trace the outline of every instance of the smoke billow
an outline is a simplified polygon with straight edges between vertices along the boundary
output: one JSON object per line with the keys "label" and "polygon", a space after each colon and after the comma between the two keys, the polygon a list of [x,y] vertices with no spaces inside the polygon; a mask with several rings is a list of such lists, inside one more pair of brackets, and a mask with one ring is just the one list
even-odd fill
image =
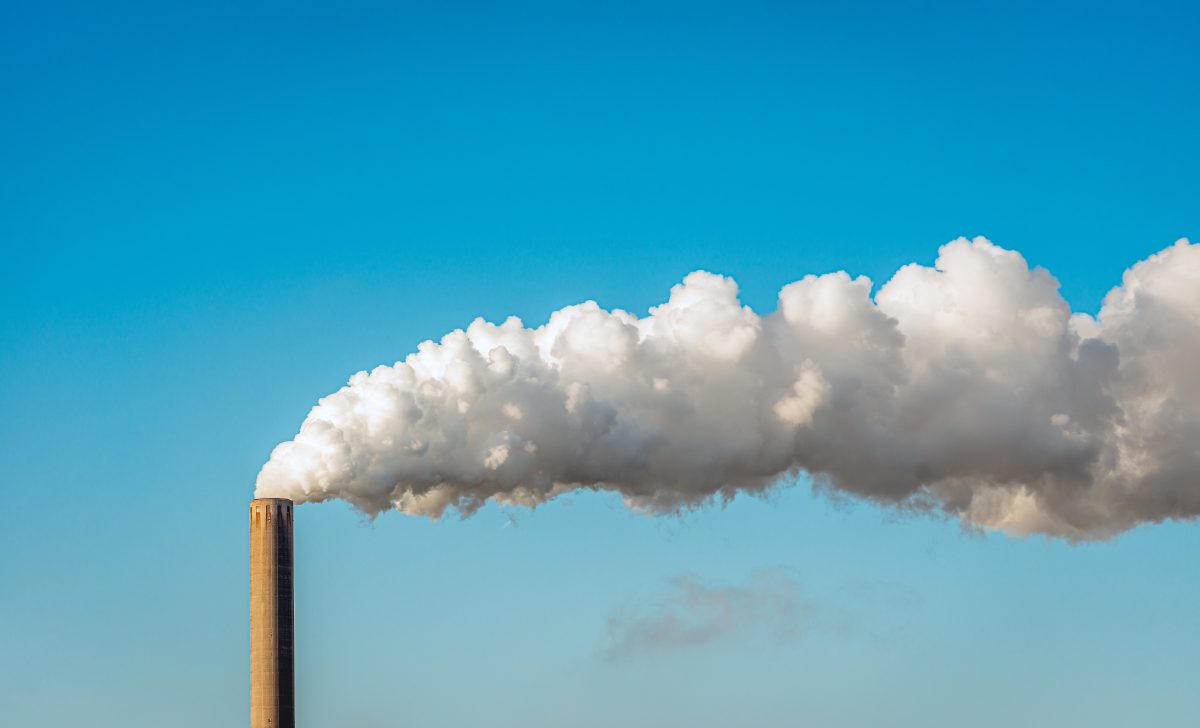
{"label": "smoke billow", "polygon": [[906,265],[872,297],[870,280],[841,273],[805,277],[781,289],[776,310],[761,316],[740,303],[734,280],[705,272],[691,273],[645,318],[588,302],[559,310],[541,327],[527,328],[515,317],[497,325],[479,319],[395,363],[358,374],[311,410],[295,438],[276,447],[257,478],[257,495],[289,497],[299,502],[342,498],[371,515],[387,509],[436,517],[451,507],[468,514],[488,501],[533,506],[573,489],[613,490],[642,512],[665,512],[766,489],[784,477],[805,472],[821,486],[883,503],[944,511],[970,524],[1017,533],[1043,533],[1074,539],[1103,538],[1144,523],[1200,515],[1200,247],[1183,240],[1130,268],[1095,317],[1071,312],[1050,272],[1029,266],[1021,255],[979,238],[944,245],[934,266]]}

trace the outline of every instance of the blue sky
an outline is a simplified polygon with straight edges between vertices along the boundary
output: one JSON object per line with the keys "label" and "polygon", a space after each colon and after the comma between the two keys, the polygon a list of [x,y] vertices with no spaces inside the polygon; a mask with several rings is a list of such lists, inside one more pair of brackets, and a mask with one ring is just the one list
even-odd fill
{"label": "blue sky", "polygon": [[[1075,310],[1093,312],[1127,266],[1182,237],[1200,238],[1197,10],[1187,3],[858,3],[826,7],[766,4],[542,5],[358,4],[341,6],[9,3],[0,16],[0,312],[0,707],[11,725],[211,726],[244,723],[248,702],[245,500],[271,447],[292,435],[310,406],[356,371],[392,361],[476,316],[540,323],[556,308],[588,299],[642,313],[698,267],[736,277],[747,303],[769,311],[780,286],[807,273],[844,269],[883,282],[904,262],[932,263],[938,245],[960,235],[985,235],[1053,271]],[[1082,545],[964,533],[955,523],[814,497],[805,484],[670,519],[631,515],[612,496],[572,495],[529,514],[489,506],[471,519],[431,523],[391,513],[371,523],[342,504],[304,505],[298,513],[298,706],[301,726],[472,725],[1185,725],[1200,709],[1195,684],[1198,531],[1193,523],[1145,527],[1106,543]],[[654,607],[681,572],[715,585],[742,585],[762,568],[790,575],[807,610],[787,639],[748,628],[699,646],[605,659],[612,615]]]}

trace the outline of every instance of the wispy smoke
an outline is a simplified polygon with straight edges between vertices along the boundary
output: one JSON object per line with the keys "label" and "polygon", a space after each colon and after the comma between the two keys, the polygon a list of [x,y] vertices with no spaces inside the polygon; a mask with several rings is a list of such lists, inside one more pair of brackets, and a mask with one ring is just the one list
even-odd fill
{"label": "wispy smoke", "polygon": [[816,606],[802,597],[800,586],[788,569],[776,568],[756,570],[745,584],[725,585],[710,585],[691,572],[667,578],[668,593],[659,601],[640,611],[618,610],[608,619],[609,643],[603,654],[604,659],[616,660],[641,654],[672,651],[705,645],[743,632],[766,631],[774,639],[789,637],[800,625],[800,621],[815,612]]}
{"label": "wispy smoke", "polygon": [[842,637],[886,641],[903,632],[924,602],[917,592],[902,583],[875,581],[848,583],[818,598],[807,595],[795,573],[784,566],[754,570],[743,583],[716,584],[689,572],[666,578],[663,595],[648,603],[623,606],[613,611],[607,622],[607,643],[600,656],[609,661],[683,651],[719,642],[765,640],[771,645],[815,629]]}
{"label": "wispy smoke", "polygon": [[935,266],[906,265],[872,297],[870,280],[839,273],[806,277],[781,289],[777,310],[761,316],[739,302],[734,280],[704,272],[692,273],[645,317],[586,303],[557,310],[545,325],[530,329],[513,317],[498,326],[479,319],[395,364],[360,373],[312,409],[294,440],[278,445],[258,476],[257,494],[311,501],[341,498],[372,514],[388,509],[437,517],[452,506],[467,514],[487,501],[532,506],[579,487],[620,492],[633,508],[656,513],[764,490],[785,476],[807,471],[818,484],[883,503],[941,510],[981,527],[1078,539],[1106,537],[1145,522],[1195,518],[1200,510],[1200,247],[1183,240],[1129,269],[1095,318],[1071,312],[1049,271],[1029,268],[1022,255],[978,238],[943,245]]}

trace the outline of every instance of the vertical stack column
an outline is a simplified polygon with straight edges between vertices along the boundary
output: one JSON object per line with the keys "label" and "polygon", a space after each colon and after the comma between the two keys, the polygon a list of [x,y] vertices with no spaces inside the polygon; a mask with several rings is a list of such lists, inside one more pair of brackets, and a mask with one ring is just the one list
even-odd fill
{"label": "vertical stack column", "polygon": [[287,499],[261,498],[250,502],[250,621],[251,671],[251,728],[294,728],[294,639],[293,630],[294,608],[293,573],[293,502]]}

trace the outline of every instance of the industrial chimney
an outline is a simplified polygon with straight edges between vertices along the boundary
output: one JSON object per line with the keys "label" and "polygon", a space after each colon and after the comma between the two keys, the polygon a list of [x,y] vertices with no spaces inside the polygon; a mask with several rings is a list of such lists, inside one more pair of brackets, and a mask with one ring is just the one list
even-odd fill
{"label": "industrial chimney", "polygon": [[250,576],[251,728],[295,728],[294,688],[293,577],[293,504],[291,500],[276,498],[253,499],[250,504]]}

